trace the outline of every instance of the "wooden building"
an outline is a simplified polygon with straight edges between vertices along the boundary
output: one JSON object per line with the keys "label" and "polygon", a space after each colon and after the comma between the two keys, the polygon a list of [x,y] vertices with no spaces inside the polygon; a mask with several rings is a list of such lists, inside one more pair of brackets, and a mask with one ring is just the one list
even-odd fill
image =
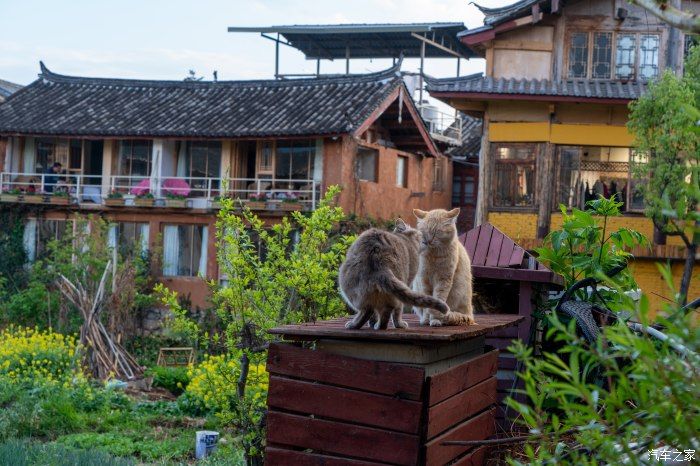
{"label": "wooden building", "polygon": [[[42,206],[26,219],[25,244],[31,258],[40,257],[47,241],[63,234],[72,225],[75,214],[97,213],[115,222],[109,241],[128,250],[163,250],[163,264],[159,277],[166,285],[190,298],[194,306],[206,306],[207,286],[198,276],[217,279],[214,226],[219,196],[232,196],[250,204],[265,221],[274,223],[291,208],[313,210],[329,185],[340,185],[343,189],[339,202],[347,213],[380,219],[411,218],[413,208],[450,207],[451,160],[437,149],[399,73],[399,65],[379,73],[289,80],[196,82],[105,79],[63,76],[52,72],[42,65],[40,78],[0,105],[0,135],[7,141],[0,177],[2,208],[16,209],[21,203],[37,202]],[[62,163],[58,177],[49,173],[55,162]],[[67,199],[51,195],[60,190],[69,194]]]}
{"label": "wooden building", "polygon": [[[475,219],[477,225],[487,221],[526,247],[537,246],[549,231],[561,225],[562,218],[557,206],[583,207],[588,199],[616,194],[623,203],[624,216],[612,220],[612,227],[625,226],[639,230],[650,239],[655,237],[652,222],[643,216],[643,200],[635,189],[641,181],[633,176],[630,166],[636,154],[632,149],[633,137],[626,129],[629,113],[628,104],[646,91],[647,83],[668,68],[680,73],[687,41],[684,35],[641,9],[622,0],[559,1],[555,0],[522,0],[500,8],[479,7],[485,16],[484,26],[459,33],[460,41],[486,60],[486,73],[448,79],[427,79],[429,94],[463,112],[483,119],[482,143],[479,156],[478,191]],[[678,238],[661,239],[656,235],[657,242],[652,248],[635,251],[634,274],[643,291],[647,293],[655,309],[659,309],[669,292],[654,262],[671,260],[675,277],[680,277],[684,250]],[[700,280],[693,280],[690,297],[700,296]],[[684,2],[684,8],[695,8],[694,2]]]}

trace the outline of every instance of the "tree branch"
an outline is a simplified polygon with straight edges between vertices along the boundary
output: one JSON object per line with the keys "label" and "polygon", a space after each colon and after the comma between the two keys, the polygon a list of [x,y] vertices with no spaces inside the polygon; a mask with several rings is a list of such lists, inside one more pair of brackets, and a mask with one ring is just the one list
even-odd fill
{"label": "tree branch", "polygon": [[672,6],[664,0],[629,0],[631,4],[635,4],[643,8],[653,15],[672,26],[686,32],[696,34],[700,33],[700,19],[697,14],[681,10]]}

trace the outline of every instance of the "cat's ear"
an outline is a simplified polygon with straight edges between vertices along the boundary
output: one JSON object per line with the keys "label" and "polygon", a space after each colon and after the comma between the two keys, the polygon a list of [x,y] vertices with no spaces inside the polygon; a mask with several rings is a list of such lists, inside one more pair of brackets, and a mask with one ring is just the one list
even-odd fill
{"label": "cat's ear", "polygon": [[460,212],[460,208],[456,208],[449,211],[445,214],[445,217],[449,219],[456,219],[458,216]]}
{"label": "cat's ear", "polygon": [[409,228],[408,227],[404,220],[400,218],[399,217],[396,221],[394,231],[397,232],[401,232],[405,231]]}
{"label": "cat's ear", "polygon": [[419,219],[423,219],[427,216],[428,212],[418,209],[413,209],[413,214]]}

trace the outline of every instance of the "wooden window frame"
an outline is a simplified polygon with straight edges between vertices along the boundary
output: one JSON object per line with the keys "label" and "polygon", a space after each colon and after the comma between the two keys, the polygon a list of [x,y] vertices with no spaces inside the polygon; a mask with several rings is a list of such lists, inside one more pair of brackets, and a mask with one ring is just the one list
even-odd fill
{"label": "wooden window frame", "polygon": [[[489,209],[493,211],[532,212],[537,212],[538,207],[537,190],[538,192],[537,173],[537,163],[542,147],[541,143],[531,142],[533,143],[491,143],[490,153],[494,154],[493,161],[490,193],[489,198]],[[496,205],[495,202],[497,192],[498,184],[496,180],[497,172],[497,168],[499,164],[508,165],[526,165],[532,167],[533,181],[534,184],[532,196],[533,199],[530,205],[517,206],[517,205],[508,206]],[[526,160],[519,160],[499,159],[497,155],[498,149],[504,147],[528,147],[532,148],[532,157]]]}
{"label": "wooden window frame", "polygon": [[[408,181],[409,171],[409,156],[401,154],[397,154],[396,163],[397,163],[396,168],[396,179],[395,186],[400,188],[404,188],[404,189],[408,188],[409,180]],[[403,162],[403,183],[399,184],[398,176],[399,174],[399,162],[401,159]]]}
{"label": "wooden window frame", "polygon": [[[354,171],[355,177],[358,181],[364,182],[377,183],[379,182],[379,172],[380,152],[377,148],[365,145],[358,145],[357,147]],[[363,150],[372,151],[375,155],[374,176],[373,180],[364,179],[360,177],[359,162],[360,164],[360,152]]]}
{"label": "wooden window frame", "polygon": [[[119,177],[128,177],[130,178],[135,176],[144,177],[144,178],[149,177],[153,174],[153,141],[149,139],[121,139],[117,146],[117,172]],[[147,165],[147,175],[133,175],[133,148],[135,142],[142,142],[147,141],[148,152]],[[123,173],[122,168],[122,148],[125,143],[131,144],[128,158],[127,156],[128,164],[128,173]]]}
{"label": "wooden window frame", "polygon": [[437,192],[443,192],[445,183],[445,171],[444,162],[441,157],[435,157],[433,167],[432,191]]}
{"label": "wooden window frame", "polygon": [[[640,56],[641,36],[654,35],[659,37],[659,45],[657,54],[658,66],[658,73],[656,77],[661,73],[665,64],[664,56],[665,52],[665,48],[664,35],[662,30],[657,29],[645,31],[635,30],[599,30],[591,28],[573,28],[566,31],[564,40],[562,73],[565,80],[618,81],[640,81]],[[610,74],[608,78],[594,78],[592,69],[593,61],[593,50],[595,33],[612,33],[611,47]],[[635,53],[634,72],[632,77],[628,78],[617,78],[616,74],[617,36],[620,35],[635,35]],[[588,46],[586,77],[570,77],[569,63],[570,59],[569,53],[572,35],[576,33],[583,33],[587,34]],[[653,78],[644,78],[644,80],[653,79]]]}

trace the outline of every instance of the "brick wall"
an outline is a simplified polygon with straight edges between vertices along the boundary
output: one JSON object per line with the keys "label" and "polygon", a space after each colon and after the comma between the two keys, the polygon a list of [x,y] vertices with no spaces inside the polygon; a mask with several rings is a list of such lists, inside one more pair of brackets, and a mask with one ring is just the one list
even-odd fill
{"label": "brick wall", "polygon": [[490,212],[487,217],[489,222],[515,241],[522,240],[533,239],[536,237],[537,225],[537,214],[533,213]]}

